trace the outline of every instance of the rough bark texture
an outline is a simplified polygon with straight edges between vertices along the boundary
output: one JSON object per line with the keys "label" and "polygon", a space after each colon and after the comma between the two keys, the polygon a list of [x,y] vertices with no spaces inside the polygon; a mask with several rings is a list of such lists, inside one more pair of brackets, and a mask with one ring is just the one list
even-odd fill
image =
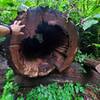
{"label": "rough bark texture", "polygon": [[[72,61],[77,50],[77,46],[78,38],[77,32],[75,26],[70,20],[66,20],[64,16],[66,16],[60,12],[51,9],[40,7],[39,7],[35,9],[29,9],[27,12],[23,13],[17,17],[17,20],[21,20],[23,25],[24,23],[26,27],[22,30],[25,34],[26,35],[22,36],[16,37],[12,35],[10,41],[10,42],[7,47],[8,47],[9,52],[8,53],[8,59],[15,73],[25,76],[30,77],[46,76],[47,75],[51,72],[56,69],[60,72],[64,71],[72,62]],[[51,24],[55,24],[59,25],[63,28],[66,33],[66,41],[63,46],[62,46],[58,48],[49,56],[44,59],[38,59],[31,61],[26,60],[23,56],[19,51],[20,49],[20,45],[19,45],[21,41],[22,40],[28,37],[33,37],[35,35],[35,31],[39,23],[41,23],[43,20],[46,21]]]}
{"label": "rough bark texture", "polygon": [[98,61],[91,59],[89,59],[85,61],[85,66],[86,64],[88,68],[89,67],[95,70],[99,73],[100,73],[100,61]]}
{"label": "rough bark texture", "polygon": [[80,64],[74,63],[72,63],[69,68],[68,68],[61,73],[57,72],[59,71],[54,71],[48,75],[43,77],[33,78],[27,78],[22,76],[16,75],[15,78],[15,82],[16,82],[22,86],[25,87],[32,87],[39,86],[41,84],[45,85],[56,82],[60,84],[63,84],[67,82],[76,82],[74,83],[79,82],[82,84],[87,84],[87,83],[92,85],[94,86],[99,85],[100,81],[100,77],[99,73],[95,72],[97,71],[91,70],[90,69],[90,73],[83,73],[83,75],[81,71],[80,70],[80,66],[81,68]]}

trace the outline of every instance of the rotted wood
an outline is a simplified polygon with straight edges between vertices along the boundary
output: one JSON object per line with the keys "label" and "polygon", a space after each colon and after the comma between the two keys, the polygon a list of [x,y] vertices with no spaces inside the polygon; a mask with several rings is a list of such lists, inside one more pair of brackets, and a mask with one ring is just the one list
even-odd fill
{"label": "rotted wood", "polygon": [[48,75],[43,77],[34,78],[30,78],[23,76],[16,75],[15,78],[15,82],[16,82],[22,86],[23,87],[27,87],[25,88],[30,87],[35,87],[40,85],[41,84],[45,85],[56,82],[60,84],[63,84],[67,82],[75,82],[73,83],[80,82],[82,84],[87,84],[87,83],[92,85],[94,86],[99,85],[100,81],[100,77],[99,73],[98,73],[95,71],[91,69],[90,72],[91,73],[84,73],[83,75],[81,71],[80,73],[80,66],[81,68],[80,64],[74,63],[72,63],[69,68],[68,68],[61,73],[60,73],[57,71],[51,71],[53,72]]}
{"label": "rotted wood", "polygon": [[89,60],[85,60],[85,64],[86,66],[91,68],[95,70],[100,74],[100,61],[99,61],[92,59],[87,59]]}
{"label": "rotted wood", "polygon": [[[26,27],[21,30],[25,33],[24,36],[17,36],[12,35],[9,43],[7,47],[8,56],[8,60],[10,65],[13,69],[16,74],[31,78],[35,77],[44,76],[48,75],[49,74],[54,70],[58,70],[59,72],[63,72],[72,62],[78,47],[78,36],[77,31],[74,24],[70,20],[66,20],[64,16],[65,15],[60,12],[56,11],[49,8],[38,7],[34,9],[28,9],[28,11],[23,13],[16,18],[17,20],[21,20],[23,25],[24,23]],[[28,37],[32,37],[35,35],[35,31],[37,28],[37,27],[43,20],[49,23],[50,24],[56,24],[62,27],[66,33],[66,42],[62,46],[58,48],[49,56],[44,59],[36,59],[32,61],[30,61],[26,60],[20,52],[19,52],[21,47],[20,46],[21,41],[26,38]]]}

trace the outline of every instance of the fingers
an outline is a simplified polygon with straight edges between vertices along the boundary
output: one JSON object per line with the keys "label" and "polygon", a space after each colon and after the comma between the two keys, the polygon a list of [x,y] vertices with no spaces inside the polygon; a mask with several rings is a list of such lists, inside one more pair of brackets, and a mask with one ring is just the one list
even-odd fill
{"label": "fingers", "polygon": [[20,25],[20,29],[21,28],[25,27],[25,25]]}
{"label": "fingers", "polygon": [[17,21],[17,25],[20,25],[21,23],[21,21]]}
{"label": "fingers", "polygon": [[22,32],[20,32],[20,35],[24,35],[24,33]]}
{"label": "fingers", "polygon": [[17,21],[17,20],[13,22],[15,23],[11,25],[12,30],[13,34],[18,35],[23,35],[25,33],[21,32],[20,32],[23,27],[25,27],[25,25],[21,25],[21,21]]}
{"label": "fingers", "polygon": [[17,20],[15,20],[14,23],[14,25],[17,24]]}
{"label": "fingers", "polygon": [[15,20],[14,23],[14,25],[20,25],[21,23],[21,21],[19,21]]}
{"label": "fingers", "polygon": [[21,23],[21,21],[19,21],[15,20],[14,23],[14,25],[16,25],[20,27],[21,28],[25,27],[25,25],[20,25]]}

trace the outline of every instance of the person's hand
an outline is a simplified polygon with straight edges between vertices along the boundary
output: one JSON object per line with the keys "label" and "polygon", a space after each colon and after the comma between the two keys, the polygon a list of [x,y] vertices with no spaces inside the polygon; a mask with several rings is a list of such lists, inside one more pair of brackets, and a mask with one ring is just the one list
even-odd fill
{"label": "person's hand", "polygon": [[25,25],[20,25],[21,23],[21,21],[16,21],[10,26],[12,30],[12,34],[17,35],[23,35],[25,33],[21,32],[20,32],[23,27],[25,27]]}

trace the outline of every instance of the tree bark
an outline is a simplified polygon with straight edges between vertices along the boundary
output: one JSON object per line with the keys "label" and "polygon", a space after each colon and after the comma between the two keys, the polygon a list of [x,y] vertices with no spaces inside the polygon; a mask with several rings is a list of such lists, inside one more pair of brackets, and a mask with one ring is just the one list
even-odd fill
{"label": "tree bark", "polygon": [[99,85],[100,81],[100,75],[95,71],[91,69],[91,73],[84,73],[80,72],[80,66],[81,68],[80,64],[76,63],[72,63],[69,67],[70,68],[68,68],[62,72],[61,73],[57,71],[56,70],[51,73],[48,75],[43,77],[33,78],[29,78],[22,76],[16,75],[15,78],[15,82],[16,82],[22,86],[25,87],[32,87],[39,86],[41,84],[45,85],[56,82],[60,84],[63,84],[67,82],[75,82],[73,83],[80,82],[82,84],[87,84],[87,83],[92,85],[94,86]]}
{"label": "tree bark", "polygon": [[85,59],[85,64],[86,66],[91,68],[95,70],[99,73],[100,73],[100,61],[99,61],[92,59],[87,59],[86,61]]}
{"label": "tree bark", "polygon": [[[23,13],[16,18],[17,20],[21,20],[22,24],[25,24],[25,28],[23,28],[24,36],[15,37],[13,34],[11,37],[10,42],[7,49],[8,49],[8,60],[10,64],[11,67],[13,68],[14,72],[20,75],[32,78],[38,77],[45,76],[49,74],[54,70],[56,69],[57,70],[60,72],[62,72],[71,64],[73,60],[78,47],[78,36],[76,28],[74,24],[69,19],[67,22],[65,18],[64,18],[62,13],[48,8],[39,7],[35,9],[28,9],[28,11]],[[28,37],[32,38],[36,33],[36,30],[39,24],[44,21],[52,24],[59,25],[64,30],[65,34],[66,41],[64,43],[64,47],[63,45],[55,49],[58,49],[56,50],[55,50],[49,55],[43,59],[42,58],[40,59],[37,58],[37,59],[31,61],[26,59],[24,55],[22,55],[21,49],[21,45],[20,45],[22,40],[27,38]]]}

